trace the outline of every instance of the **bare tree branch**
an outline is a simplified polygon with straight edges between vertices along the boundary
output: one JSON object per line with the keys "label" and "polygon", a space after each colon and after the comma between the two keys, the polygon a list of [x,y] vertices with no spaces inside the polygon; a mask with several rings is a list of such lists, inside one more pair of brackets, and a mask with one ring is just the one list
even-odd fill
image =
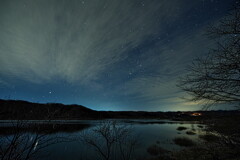
{"label": "bare tree branch", "polygon": [[199,58],[193,61],[192,65],[188,66],[188,73],[184,77],[180,78],[178,85],[181,89],[190,95],[189,101],[201,101],[210,106],[214,104],[225,103],[230,104],[240,104],[240,1],[237,1],[234,7],[226,17],[221,20],[218,24],[209,28],[206,34],[211,38],[215,39],[217,43],[217,47],[209,52],[208,56],[204,58]]}

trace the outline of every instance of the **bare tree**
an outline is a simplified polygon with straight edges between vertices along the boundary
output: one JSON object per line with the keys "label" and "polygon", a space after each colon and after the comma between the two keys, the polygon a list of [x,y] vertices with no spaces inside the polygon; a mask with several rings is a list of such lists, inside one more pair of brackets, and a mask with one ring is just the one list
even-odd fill
{"label": "bare tree", "polygon": [[[12,121],[12,123],[10,123],[6,124],[5,128],[1,126],[6,133],[1,133],[0,136],[0,160],[28,160],[35,159],[35,160],[40,158],[40,152],[43,153],[41,152],[48,153],[44,149],[50,146],[51,145],[63,142],[68,142],[72,140],[71,138],[66,138],[56,135],[49,135],[50,132],[54,130],[54,123],[51,123],[51,117],[55,115],[51,114],[48,114],[50,115],[47,115],[48,121],[45,121],[45,123],[32,122],[28,120],[22,120]],[[41,156],[42,156],[46,154],[41,154]]]}
{"label": "bare tree", "polygon": [[81,140],[85,143],[91,146],[99,155],[101,159],[108,160],[118,159],[125,160],[129,160],[133,158],[133,153],[137,145],[137,140],[133,135],[129,126],[117,124],[116,121],[104,121],[98,126],[89,133],[83,133],[81,136]]}
{"label": "bare tree", "polygon": [[220,103],[237,104],[239,108],[240,100],[240,1],[237,1],[233,9],[216,25],[209,27],[207,34],[208,36],[216,41],[216,48],[210,51],[207,57],[203,58],[199,58],[193,61],[192,65],[188,66],[188,73],[183,77],[179,80],[178,86],[183,90],[187,92],[190,96],[189,101],[203,102],[207,106]]}
{"label": "bare tree", "polygon": [[[38,159],[37,153],[52,144],[58,143],[59,139],[56,137],[49,137],[47,133],[38,133],[38,125],[31,125],[26,121],[16,121],[18,122],[13,122],[10,127],[11,132],[1,135],[0,136],[0,160],[21,160]],[[29,133],[25,130],[29,129],[29,128],[35,132],[36,133]]]}

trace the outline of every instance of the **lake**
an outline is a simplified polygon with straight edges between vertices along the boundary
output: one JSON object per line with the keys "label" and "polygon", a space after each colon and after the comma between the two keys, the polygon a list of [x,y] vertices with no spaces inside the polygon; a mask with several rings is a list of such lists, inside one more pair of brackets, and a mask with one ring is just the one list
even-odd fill
{"label": "lake", "polygon": [[[22,121],[17,123],[17,121],[0,121],[0,136],[1,147],[4,148],[7,153],[7,148],[11,148],[9,146],[14,138],[18,138],[19,143],[15,146],[20,147],[14,151],[16,153],[21,151],[22,155],[20,156],[26,156],[29,152],[27,151],[31,150],[31,154],[28,156],[34,156],[34,159],[51,160],[74,160],[101,159],[103,156],[97,148],[97,146],[100,146],[103,152],[107,154],[107,148],[103,134],[113,141],[109,159],[117,159],[121,158],[120,145],[123,149],[126,156],[130,150],[131,157],[134,159],[154,157],[156,153],[148,148],[152,146],[158,146],[165,150],[173,151],[185,148],[184,146],[179,146],[174,143],[173,139],[177,137],[186,137],[195,142],[200,142],[199,135],[206,134],[204,130],[205,126],[193,121],[186,121],[154,120],[131,120],[119,119],[117,120],[86,120],[62,121],[58,120],[54,121]],[[118,140],[113,137],[118,135]]]}

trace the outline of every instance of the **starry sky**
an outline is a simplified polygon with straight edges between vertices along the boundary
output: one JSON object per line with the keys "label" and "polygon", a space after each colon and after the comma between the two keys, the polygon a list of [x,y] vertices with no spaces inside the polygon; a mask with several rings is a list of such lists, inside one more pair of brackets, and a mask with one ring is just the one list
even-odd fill
{"label": "starry sky", "polygon": [[206,55],[210,48],[214,48],[214,41],[205,36],[206,28],[211,24],[216,24],[225,15],[235,2],[234,0],[81,0],[0,0],[0,99],[13,99],[44,103],[48,102],[70,104],[80,104],[95,110],[129,110],[162,111],[195,110],[199,109],[201,105],[183,100],[185,94],[176,86],[178,78],[186,73],[186,68],[194,58]]}

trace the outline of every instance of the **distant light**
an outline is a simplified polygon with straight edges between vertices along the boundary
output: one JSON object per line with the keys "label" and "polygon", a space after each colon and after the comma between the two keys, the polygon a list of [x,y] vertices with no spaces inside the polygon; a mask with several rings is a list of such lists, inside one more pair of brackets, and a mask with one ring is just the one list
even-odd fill
{"label": "distant light", "polygon": [[191,116],[201,116],[203,114],[199,113],[195,112],[196,113],[192,113]]}

